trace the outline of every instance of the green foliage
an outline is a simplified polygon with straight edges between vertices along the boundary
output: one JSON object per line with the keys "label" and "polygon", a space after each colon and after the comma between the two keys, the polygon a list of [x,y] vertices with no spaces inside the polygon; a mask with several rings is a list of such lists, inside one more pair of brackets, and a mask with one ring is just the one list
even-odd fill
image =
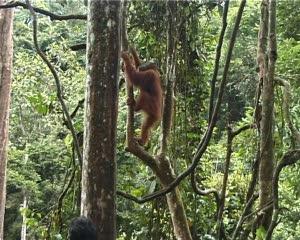
{"label": "green foliage", "polygon": [[[52,216],[51,212],[56,208],[57,199],[65,184],[65,175],[68,171],[72,153],[70,143],[63,138],[69,132],[63,124],[63,115],[56,94],[56,86],[48,68],[36,54],[32,42],[32,28],[30,18],[27,11],[17,11],[15,16],[14,29],[14,67],[11,111],[10,122],[11,126],[8,170],[7,199],[5,225],[5,239],[18,239],[22,220],[21,215],[26,215],[26,220],[29,238],[47,239],[50,235],[52,239],[61,239],[58,233],[49,231],[49,226]],[[84,23],[76,24],[65,22],[53,23],[48,18],[39,16],[39,29],[38,38],[42,48],[55,67],[60,77],[63,87],[63,93],[70,111],[76,107],[79,100],[83,99],[85,72],[83,59],[80,55],[69,50],[70,42],[78,39],[76,35],[83,32]],[[67,221],[76,214],[76,203],[70,194],[64,202],[72,207],[65,207],[64,212]],[[82,120],[83,112],[82,110],[77,113],[75,120],[76,130],[82,130],[83,126]],[[25,195],[28,202],[28,207],[21,210],[21,214],[18,209],[23,200]],[[44,1],[39,1],[40,7],[48,8]]]}
{"label": "green foliage", "polygon": [[261,240],[265,239],[266,234],[266,230],[261,226],[256,230],[256,238],[257,240]]}

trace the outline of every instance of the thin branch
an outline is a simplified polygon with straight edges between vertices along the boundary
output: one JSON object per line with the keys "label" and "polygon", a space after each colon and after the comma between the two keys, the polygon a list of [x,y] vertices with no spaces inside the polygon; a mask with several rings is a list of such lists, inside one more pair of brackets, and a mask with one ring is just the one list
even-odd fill
{"label": "thin branch", "polygon": [[232,147],[234,138],[239,134],[248,129],[252,126],[250,125],[246,125],[234,131],[231,126],[228,126],[227,131],[227,139],[226,156],[224,170],[223,182],[220,196],[220,200],[219,209],[217,217],[217,237],[218,239],[222,239],[222,235],[224,231],[223,226],[223,214],[225,206],[225,202],[227,185],[229,176],[229,170],[232,152],[233,152]]}
{"label": "thin branch", "polygon": [[210,188],[212,189],[200,189],[197,185],[196,179],[195,176],[195,171],[193,171],[191,175],[191,185],[195,193],[201,196],[206,196],[212,194],[214,195],[215,200],[217,208],[217,213],[219,210],[220,198],[219,193],[216,189]]}
{"label": "thin branch", "polygon": [[[126,148],[129,150],[131,148],[130,144],[135,141],[134,140],[134,111],[133,106],[129,105],[127,106],[128,112],[127,110],[126,139]],[[128,51],[129,47],[126,23],[127,23],[127,15],[128,1],[126,0],[123,3],[122,12],[123,10],[122,17],[122,27],[121,31],[122,41],[122,51]],[[126,81],[126,91],[128,99],[132,100],[134,99],[133,86],[128,82],[130,81]]]}
{"label": "thin branch", "polygon": [[247,215],[244,217],[244,221],[249,218],[256,214],[264,214],[264,212],[270,209],[270,207],[271,209],[273,205],[273,201],[268,202],[267,204],[260,208]]}
{"label": "thin branch", "polygon": [[74,110],[73,111],[70,115],[71,119],[73,119],[76,115],[79,109],[82,108],[83,108],[83,104],[85,100],[86,99],[80,99],[82,100],[78,101],[78,103]]}
{"label": "thin branch", "polygon": [[[80,108],[83,108],[83,104],[85,100],[86,99],[81,99],[83,100],[78,101],[78,103],[74,110],[73,111],[70,115],[70,118],[73,119],[76,115]],[[63,125],[64,125],[68,128],[69,128],[68,121],[64,119]]]}
{"label": "thin branch", "polygon": [[[79,15],[81,14],[75,15],[58,15],[49,11],[36,7],[31,7],[33,11],[46,16],[50,17],[50,19],[51,21],[56,20],[62,21],[63,20],[87,20],[87,15]],[[29,9],[30,10],[29,6],[27,4],[27,0],[26,3],[25,3],[18,1],[12,1],[14,2],[10,2],[4,5],[0,5],[0,9],[4,9],[17,7],[21,7],[25,9]]]}
{"label": "thin branch", "polygon": [[232,130],[232,134],[231,132],[233,138],[240,134],[240,133],[249,129],[254,128],[254,124],[248,124],[244,126],[239,128],[240,129],[234,130]]}
{"label": "thin branch", "polygon": [[64,188],[59,197],[57,203],[57,210],[58,222],[58,226],[60,226],[60,233],[62,230],[62,225],[63,227],[61,214],[63,205],[63,201],[67,193],[71,187],[73,183],[75,176],[76,172],[76,168],[73,164],[73,169],[71,173],[71,175],[68,182],[66,187]]}
{"label": "thin branch", "polygon": [[[252,172],[251,177],[246,196],[246,203],[251,202],[250,199],[252,199],[255,194],[255,187],[257,183],[259,166],[260,158],[260,144],[258,140],[257,145],[257,149],[255,159],[252,166]],[[248,226],[243,232],[241,239],[248,239],[248,237],[251,231],[251,230]],[[253,204],[246,209],[247,211],[244,213],[242,214],[245,216],[249,214]],[[236,235],[238,233],[237,231]],[[243,221],[244,223],[244,220]],[[241,226],[242,228],[242,225]]]}
{"label": "thin branch", "polygon": [[209,122],[210,122],[212,117],[214,104],[215,90],[215,86],[216,84],[219,67],[219,65],[221,54],[222,47],[225,33],[227,26],[227,17],[229,5],[229,0],[226,0],[224,5],[222,23],[222,27],[221,32],[219,38],[218,44],[216,49],[216,53],[215,60],[213,76],[211,82],[211,91],[210,95],[209,112]]}
{"label": "thin branch", "polygon": [[217,237],[218,239],[222,239],[223,225],[223,221],[222,221],[225,204],[226,193],[227,185],[229,174],[229,169],[232,151],[233,135],[231,126],[228,126],[227,131],[227,137],[226,156],[224,170],[223,180],[221,193],[220,196],[220,205],[217,217]]}
{"label": "thin branch", "polygon": [[139,198],[127,193],[117,190],[117,194],[122,197],[132,201],[136,203],[141,204],[145,203],[142,198]]}
{"label": "thin branch", "polygon": [[145,165],[149,166],[156,174],[159,173],[157,162],[156,158],[155,158],[150,154],[141,146],[133,139],[133,141],[129,143],[125,150],[131,153],[140,159],[145,163]]}
{"label": "thin branch", "polygon": [[174,99],[174,87],[176,79],[175,73],[176,69],[176,49],[177,43],[176,39],[178,35],[178,29],[176,26],[178,19],[177,6],[176,2],[168,2],[167,5],[168,9],[167,13],[168,13],[167,19],[168,21],[167,54],[167,60],[166,79],[167,77],[166,92],[164,102],[162,122],[162,137],[160,149],[160,153],[164,156],[166,155],[168,144],[167,139],[169,135],[171,127],[173,111]]}
{"label": "thin branch", "polygon": [[70,46],[70,49],[73,51],[86,50],[86,43],[79,43],[81,44],[77,44]]}
{"label": "thin branch", "polygon": [[240,217],[236,227],[232,236],[232,240],[235,240],[246,218],[245,218],[247,214],[250,210],[253,204],[258,197],[260,195],[256,194],[253,194],[246,204]]}
{"label": "thin branch", "polygon": [[46,64],[51,72],[54,78],[56,86],[57,94],[58,99],[62,107],[62,109],[68,123],[68,128],[70,129],[75,145],[76,152],[79,160],[80,164],[82,164],[82,157],[81,153],[76,134],[76,132],[72,123],[72,120],[69,113],[66,105],[63,98],[62,94],[62,90],[60,80],[57,73],[51,63],[41,49],[40,49],[37,37],[37,28],[38,28],[37,24],[37,20],[35,12],[31,5],[29,0],[26,0],[26,3],[30,12],[32,16],[33,26],[33,37],[34,45],[38,54]]}

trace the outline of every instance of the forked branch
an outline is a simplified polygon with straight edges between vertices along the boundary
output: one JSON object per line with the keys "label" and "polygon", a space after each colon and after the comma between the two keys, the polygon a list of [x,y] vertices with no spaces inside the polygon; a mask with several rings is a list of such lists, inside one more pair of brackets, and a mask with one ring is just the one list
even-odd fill
{"label": "forked branch", "polygon": [[[63,20],[87,20],[87,15],[79,15],[81,14],[75,15],[59,15],[43,9],[41,8],[35,7],[31,7],[32,10],[37,13],[50,17],[50,19],[51,21],[56,20],[62,21]],[[0,5],[0,9],[5,9],[10,8],[21,7],[25,9],[30,9],[27,3],[27,0],[26,3],[25,3],[18,1],[11,1],[13,2],[8,2],[8,3],[4,5]]]}

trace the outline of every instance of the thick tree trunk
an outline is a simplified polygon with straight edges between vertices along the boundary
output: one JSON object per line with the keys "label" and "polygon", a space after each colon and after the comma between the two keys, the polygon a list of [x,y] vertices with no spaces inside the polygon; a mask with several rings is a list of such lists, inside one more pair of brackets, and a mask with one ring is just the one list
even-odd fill
{"label": "thick tree trunk", "polygon": [[[273,132],[274,118],[273,114],[274,102],[274,64],[273,60],[271,61],[272,56],[271,41],[269,41],[269,56],[266,55],[267,33],[270,39],[274,37],[269,25],[269,31],[268,33],[269,14],[269,0],[263,0],[261,6],[261,23],[259,37],[258,61],[260,69],[260,78],[262,78],[262,108],[261,131],[261,140],[260,147],[261,157],[259,171],[259,189],[260,191],[259,196],[260,198],[259,207],[262,208],[266,207],[272,200],[272,181],[274,169],[274,153],[273,149],[274,147]],[[272,209],[268,208],[258,223],[266,229],[268,229],[272,216]]]}
{"label": "thick tree trunk", "polygon": [[120,40],[120,2],[116,1],[90,0],[88,4],[88,21],[87,58],[87,73],[85,111],[85,122],[84,145],[82,177],[82,196],[81,211],[82,215],[89,217],[97,226],[98,239],[112,240],[116,238],[116,163],[115,159],[116,147],[116,129],[117,117],[118,91]]}
{"label": "thick tree trunk", "polygon": [[[0,240],[4,239],[3,238],[4,216],[5,211],[6,191],[6,176],[7,154],[8,133],[9,113],[10,100],[11,84],[12,62],[13,44],[12,36],[13,26],[13,10],[9,9],[4,9],[0,11]],[[6,1],[0,0],[0,5]]]}

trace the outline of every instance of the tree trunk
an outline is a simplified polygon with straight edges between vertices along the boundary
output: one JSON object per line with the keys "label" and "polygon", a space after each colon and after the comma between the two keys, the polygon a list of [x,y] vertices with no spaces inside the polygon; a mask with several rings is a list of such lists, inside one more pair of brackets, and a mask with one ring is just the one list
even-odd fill
{"label": "tree trunk", "polygon": [[[185,212],[184,206],[182,200],[180,192],[178,187],[177,186],[174,190],[166,195],[169,210],[171,215],[174,232],[175,235],[177,240],[192,240],[192,239]],[[173,171],[171,168],[171,166],[170,162],[166,159],[161,159],[163,167],[160,167],[160,171],[164,171],[164,175],[159,178],[163,187],[167,187],[175,179]]]}
{"label": "tree trunk", "polygon": [[[274,118],[273,114],[274,102],[274,67],[270,65],[270,61],[271,55],[267,56],[266,51],[269,16],[269,0],[263,0],[261,6],[261,14],[262,12],[258,48],[258,61],[260,69],[260,77],[262,80],[262,108],[261,131],[261,138],[260,147],[261,157],[259,171],[259,195],[260,199],[259,206],[262,209],[268,205],[272,199],[272,182],[274,167],[274,156],[273,147],[274,143],[273,136],[273,132]],[[266,229],[268,229],[272,216],[272,208],[267,209],[258,223]],[[269,28],[269,38],[272,36]]]}
{"label": "tree trunk", "polygon": [[[176,63],[176,37],[178,33],[176,26],[178,23],[177,2],[168,0],[167,4],[168,24],[167,60],[166,92],[164,104],[162,124],[162,137],[159,164],[159,173],[157,175],[163,187],[167,187],[175,178],[171,163],[166,156],[168,151],[168,143],[167,139],[170,132],[172,120],[174,100],[174,86],[176,79],[175,73]],[[170,211],[175,235],[178,240],[187,240],[192,239],[186,216],[185,211],[180,192],[177,186],[173,191],[166,195],[169,211]]]}
{"label": "tree trunk", "polygon": [[97,229],[98,239],[112,240],[116,238],[116,161],[115,157],[116,151],[116,129],[117,117],[118,91],[120,40],[120,1],[96,1],[90,0],[88,4],[88,12],[87,66],[86,99],[85,104],[85,123],[84,144],[82,178],[82,193],[81,214],[90,218],[95,224]]}
{"label": "tree trunk", "polygon": [[[271,114],[264,120],[269,121],[270,126],[266,126],[266,132],[267,136],[264,144],[270,148],[266,153],[265,162],[264,168],[262,172],[266,178],[262,178],[267,182],[264,182],[266,188],[264,194],[265,199],[260,198],[265,202],[264,204],[265,206],[267,201],[278,201],[278,197],[274,200],[273,190],[274,192],[275,185],[273,181],[274,169],[274,155],[273,150],[274,146],[273,133],[273,117],[274,99],[275,65],[277,57],[276,25],[276,0],[270,0],[269,7],[269,17],[268,40],[268,69],[266,81],[263,82],[263,90],[265,87],[265,102],[266,100],[265,107],[265,114]],[[266,213],[264,217],[263,225],[265,229],[269,228],[272,221],[273,208],[270,208]],[[263,118],[264,116],[264,102],[263,104]],[[278,204],[272,206],[276,206],[278,210]],[[273,230],[277,223],[273,225]],[[271,234],[270,234],[268,239],[271,239]],[[262,206],[262,202],[260,202],[260,206]],[[278,187],[276,188],[277,192],[278,192]],[[261,188],[261,193],[263,192]],[[278,214],[278,211],[275,212]],[[263,96],[264,98],[264,91]]]}
{"label": "tree trunk", "polygon": [[[13,49],[13,42],[12,38],[13,26],[13,9],[4,9],[0,11],[0,240],[4,239],[3,238],[4,216],[5,211],[6,191],[6,176],[7,154],[8,133],[9,117],[10,96],[11,88],[12,59]],[[4,0],[0,0],[0,4],[4,4]]]}

